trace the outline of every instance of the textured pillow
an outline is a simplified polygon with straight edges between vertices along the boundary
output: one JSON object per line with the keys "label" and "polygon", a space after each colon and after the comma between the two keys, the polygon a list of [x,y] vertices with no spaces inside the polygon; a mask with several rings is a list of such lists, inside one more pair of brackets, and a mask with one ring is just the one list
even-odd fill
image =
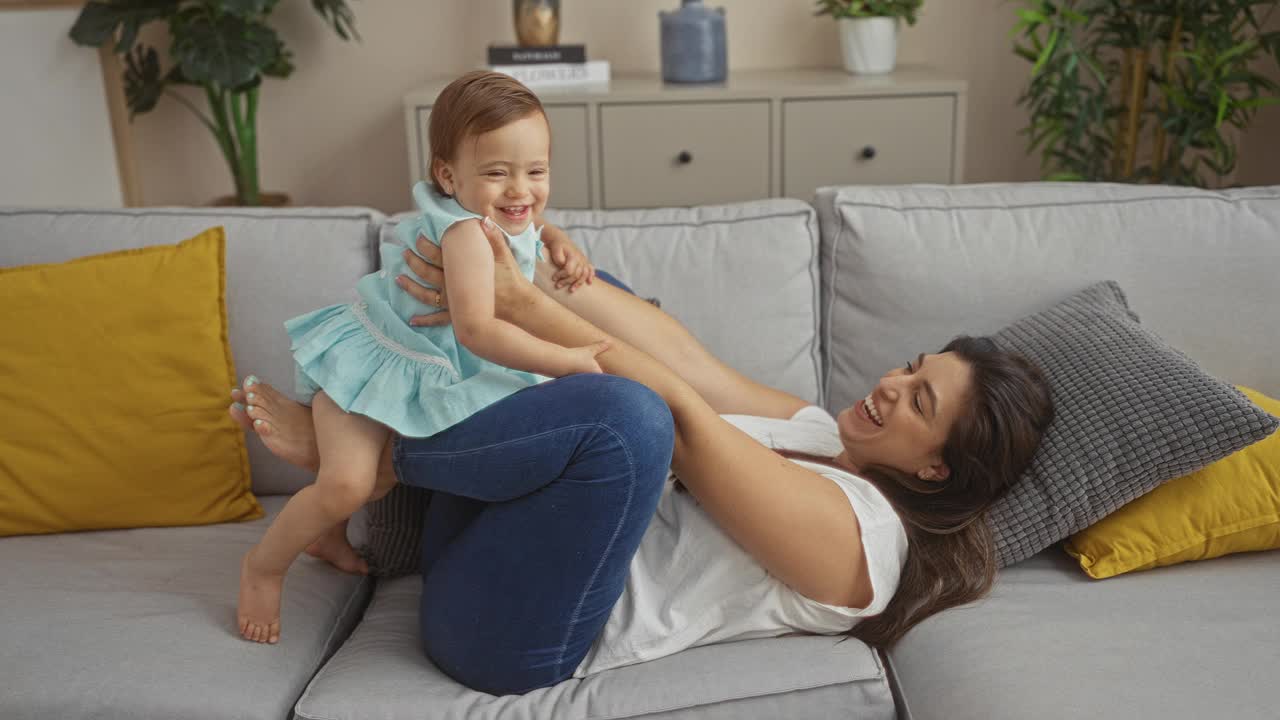
{"label": "textured pillow", "polygon": [[[420,572],[421,540],[425,513],[432,491],[398,483],[387,495],[367,506],[367,540],[357,551],[368,562],[372,576],[391,578]],[[661,308],[660,300],[656,297],[644,299],[656,307]]]}
{"label": "textured pillow", "polygon": [[[1125,573],[1243,552],[1280,548],[1280,432],[1191,474],[1169,481],[1071,537],[1064,548],[1090,577],[1101,579]],[[1239,389],[1263,410],[1280,416],[1280,401],[1247,388]]]}
{"label": "textured pillow", "polygon": [[1014,323],[993,337],[1000,347],[1025,354],[1046,372],[1055,405],[1055,420],[1043,440],[1029,471],[992,508],[989,515],[1001,567],[1018,562],[1081,530],[1169,480],[1193,472],[1273,433],[1280,421],[1259,409],[1237,390],[1205,373],[1196,363],[1141,326],[1117,284],[1107,281],[1090,287],[1058,305]]}
{"label": "textured pillow", "polygon": [[225,301],[224,234],[216,227],[182,243],[116,252],[61,263],[0,269],[0,307],[4,307],[4,341],[0,348],[0,402],[4,427],[0,435],[0,536],[129,527],[198,525],[260,518],[264,514],[252,493],[244,435],[226,415],[225,389],[235,385],[236,376],[228,343]]}
{"label": "textured pillow", "polygon": [[398,483],[384,497],[367,505],[367,535],[365,543],[356,549],[367,562],[372,576],[388,578],[420,573],[421,540],[426,509],[432,494],[430,490]]}

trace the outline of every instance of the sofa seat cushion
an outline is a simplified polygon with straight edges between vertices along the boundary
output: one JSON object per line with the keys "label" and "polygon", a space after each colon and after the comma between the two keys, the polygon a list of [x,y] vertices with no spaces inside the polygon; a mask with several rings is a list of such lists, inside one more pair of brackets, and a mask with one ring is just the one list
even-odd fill
{"label": "sofa seat cushion", "polygon": [[[820,396],[818,328],[818,216],[808,204],[791,199],[772,199],[718,206],[616,211],[546,211],[546,221],[562,226],[597,267],[611,273],[644,298],[657,297],[663,310],[680,320],[713,354],[753,379],[816,403]],[[394,241],[393,227],[409,214],[392,216],[381,232],[383,241]]]}
{"label": "sofa seat cushion", "polygon": [[309,555],[298,558],[285,583],[281,643],[270,647],[241,640],[234,622],[241,557],[260,537],[288,499],[283,496],[259,497],[268,517],[254,522],[175,528],[154,528],[0,538],[0,576],[5,578],[0,596],[0,718],[7,720],[77,720],[81,718],[284,720],[313,674],[358,619],[372,589],[372,580],[342,573]]}
{"label": "sofa seat cushion", "polygon": [[1249,553],[1123,575],[1098,582],[1090,578],[1057,546],[1002,571],[989,598],[935,615],[911,630],[889,654],[911,720],[984,720],[1054,718],[1198,720],[1202,718],[1274,719],[1280,704],[1280,684],[1274,682],[1280,626],[1275,617],[1280,575],[1280,551]]}
{"label": "sofa seat cushion", "polygon": [[598,720],[626,718],[720,718],[738,720],[750,718],[894,718],[894,703],[879,656],[861,641],[836,637],[796,636],[704,646],[646,663],[608,671],[517,696],[498,697],[470,690],[441,673],[425,656],[419,640],[418,604],[422,581],[419,575],[380,581],[364,618],[351,637],[316,676],[294,709],[303,720],[360,720],[367,718],[427,720],[450,718],[555,718],[565,720]]}
{"label": "sofa seat cushion", "polygon": [[[287,391],[293,385],[294,363],[283,321],[299,314],[355,298],[355,282],[374,268],[369,242],[383,219],[378,212],[360,208],[241,209],[196,207],[116,210],[0,208],[0,267],[61,262],[87,255],[172,243],[218,225],[226,229],[226,291],[229,339],[236,368],[243,374],[253,373]],[[254,493],[266,495],[291,493],[313,482],[314,476],[290,466],[270,454],[260,443],[249,443]]]}

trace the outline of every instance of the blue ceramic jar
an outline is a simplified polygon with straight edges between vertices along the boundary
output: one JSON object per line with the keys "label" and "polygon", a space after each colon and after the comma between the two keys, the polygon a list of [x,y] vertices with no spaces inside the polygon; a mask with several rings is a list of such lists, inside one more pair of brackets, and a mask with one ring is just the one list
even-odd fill
{"label": "blue ceramic jar", "polygon": [[710,83],[723,82],[727,76],[727,50],[724,8],[708,8],[701,0],[683,0],[682,7],[675,12],[659,12],[661,28],[662,73],[665,81],[675,83]]}

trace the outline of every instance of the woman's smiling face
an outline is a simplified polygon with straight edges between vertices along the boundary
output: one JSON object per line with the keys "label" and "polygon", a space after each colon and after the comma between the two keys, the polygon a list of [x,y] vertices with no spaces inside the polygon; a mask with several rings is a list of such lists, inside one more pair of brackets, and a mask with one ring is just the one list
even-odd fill
{"label": "woman's smiling face", "polygon": [[962,413],[970,395],[972,376],[971,367],[953,352],[936,355],[922,355],[902,367],[886,373],[868,395],[837,415],[840,438],[845,450],[840,458],[856,469],[874,465],[890,467],[930,481],[945,480],[950,471],[943,463],[941,453],[953,425]]}
{"label": "woman's smiling face", "polygon": [[546,118],[540,113],[535,113],[490,132],[468,137],[460,144],[451,162],[438,161],[435,168],[437,180],[445,191],[454,197],[463,208],[478,215],[491,217],[508,235],[519,235],[544,209],[550,192],[549,173],[550,134]]}

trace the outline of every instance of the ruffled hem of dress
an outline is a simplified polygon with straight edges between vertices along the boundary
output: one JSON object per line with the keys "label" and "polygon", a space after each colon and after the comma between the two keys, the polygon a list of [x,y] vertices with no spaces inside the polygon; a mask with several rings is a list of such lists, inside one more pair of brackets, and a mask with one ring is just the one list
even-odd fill
{"label": "ruffled hem of dress", "polygon": [[464,408],[448,401],[451,387],[460,383],[458,372],[447,359],[414,352],[381,333],[363,312],[365,303],[324,308],[287,321],[286,328],[292,340],[291,349],[297,365],[300,389],[323,390],[343,411],[367,416],[407,437],[427,437],[455,424],[474,412],[476,408]]}

